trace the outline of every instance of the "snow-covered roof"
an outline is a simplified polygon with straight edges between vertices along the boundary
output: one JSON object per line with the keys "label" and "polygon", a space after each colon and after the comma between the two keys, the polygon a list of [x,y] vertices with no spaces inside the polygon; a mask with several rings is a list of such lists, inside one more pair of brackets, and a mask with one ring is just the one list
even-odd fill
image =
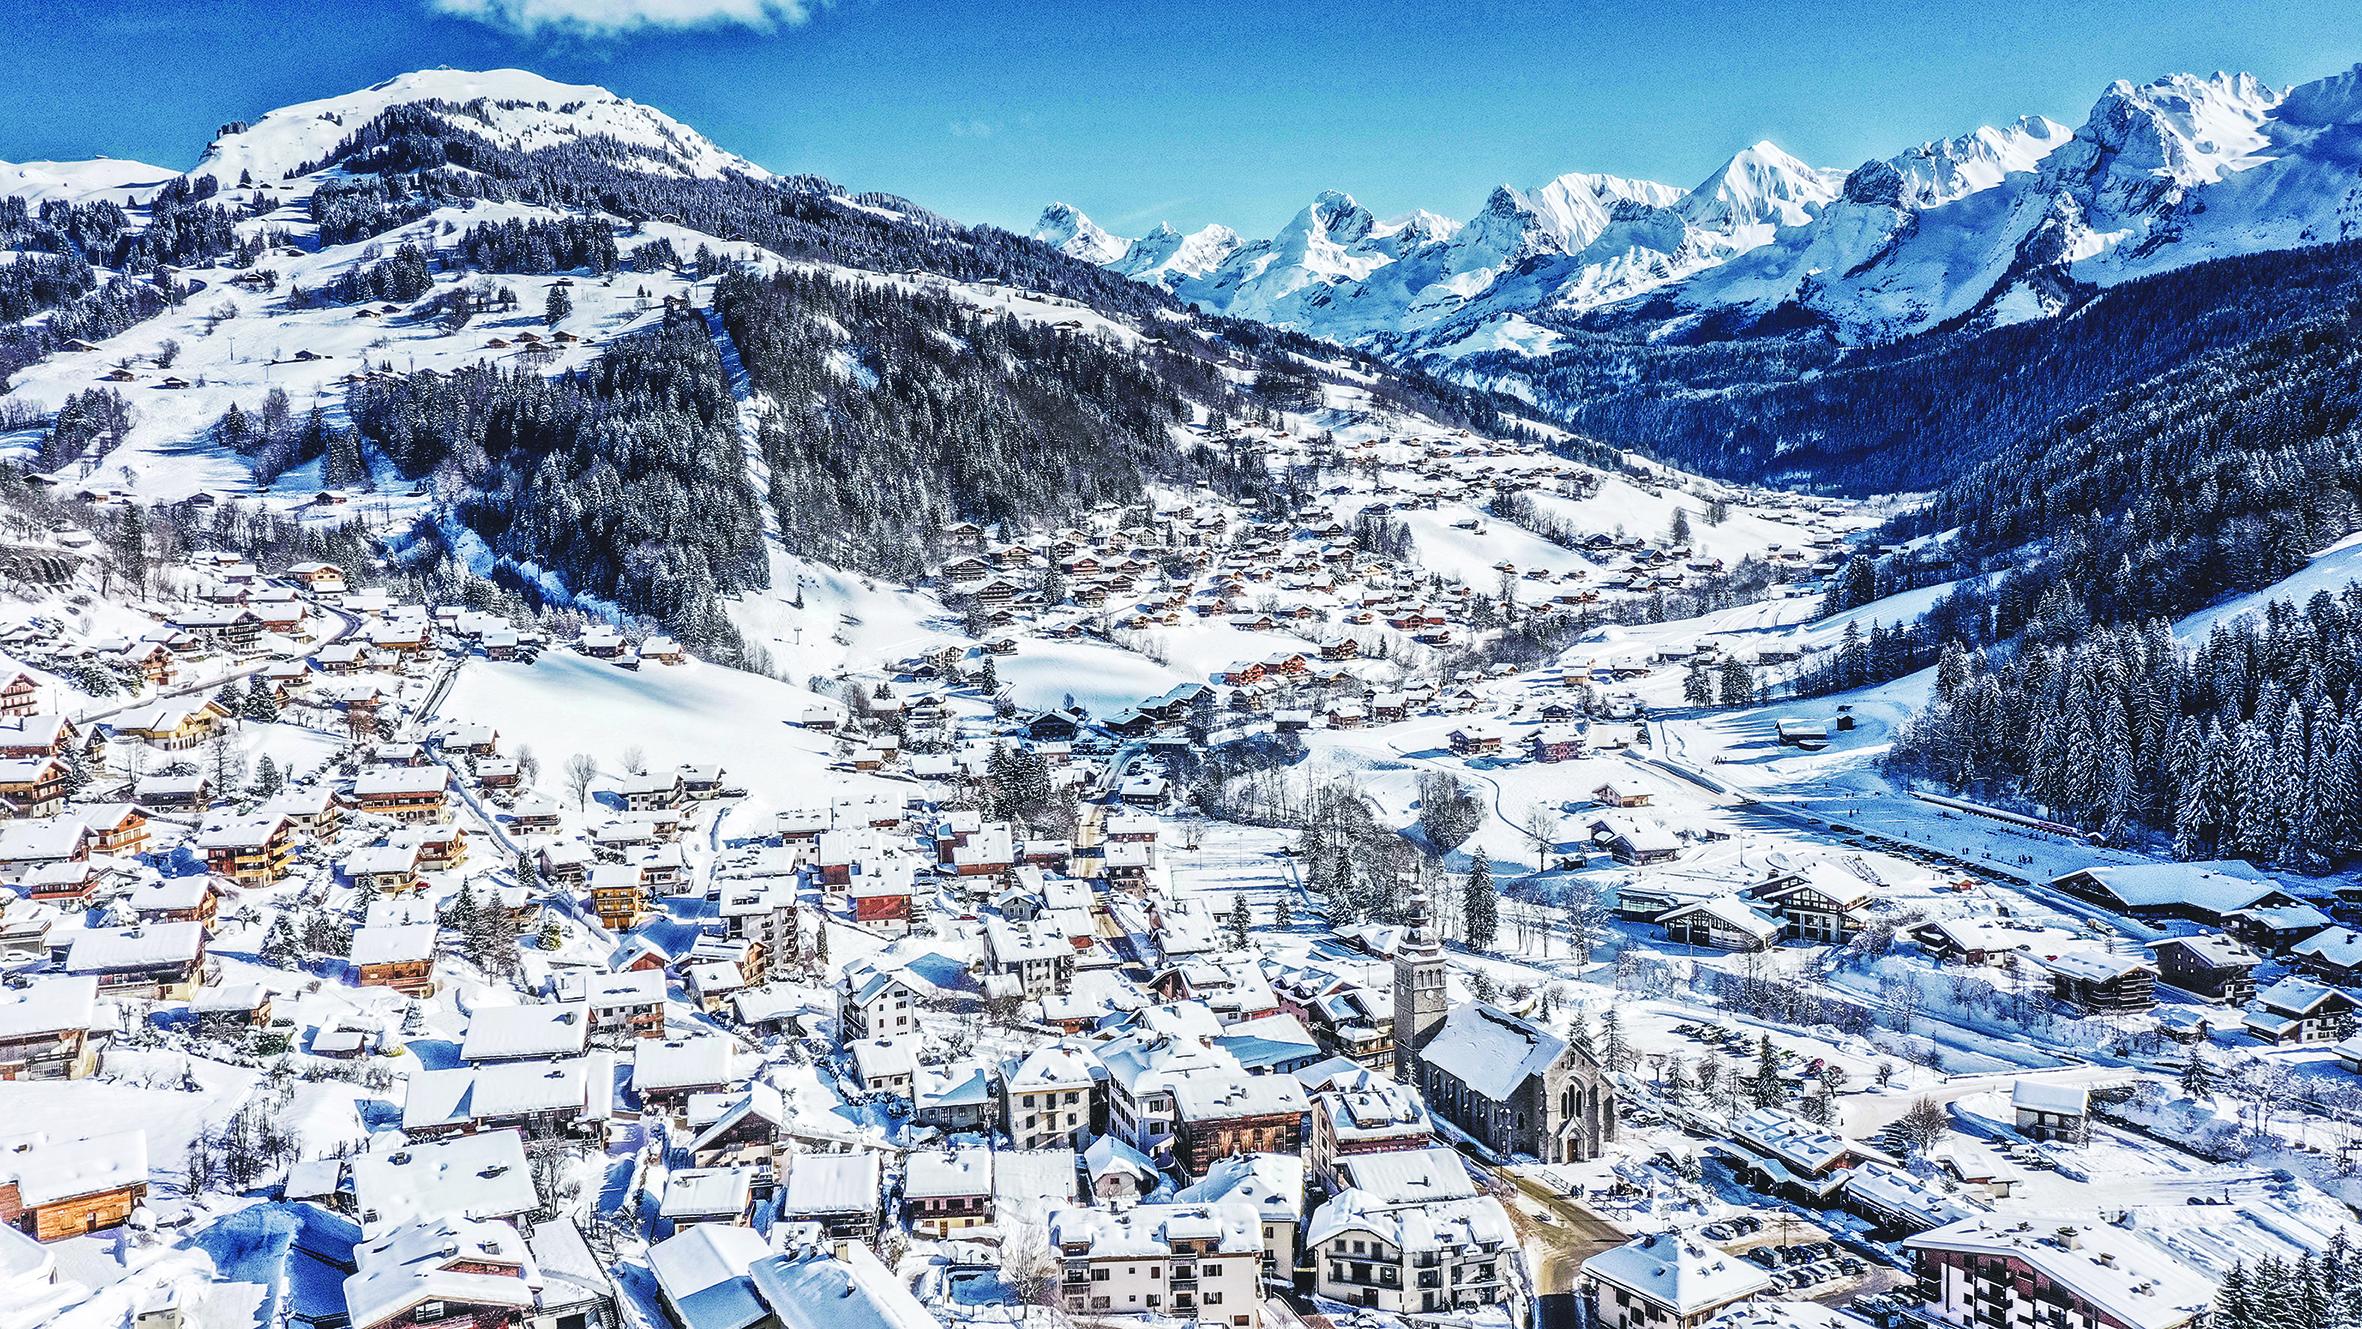
{"label": "snow-covered roof", "polygon": [[80,974],[161,969],[191,965],[201,956],[205,937],[202,923],[192,920],[85,929],[75,936],[67,956],[67,970]]}
{"label": "snow-covered roof", "polygon": [[865,1247],[853,1244],[839,1258],[810,1247],[791,1254],[770,1257],[754,1263],[749,1275],[759,1294],[778,1317],[783,1329],[941,1329],[941,1322],[890,1269]]}
{"label": "snow-covered roof", "polygon": [[1479,1192],[1458,1152],[1441,1145],[1409,1150],[1384,1150],[1340,1156],[1333,1164],[1340,1186],[1361,1191],[1378,1203],[1390,1204],[1463,1198]]}
{"label": "snow-covered roof", "polygon": [[2190,907],[2220,914],[2246,908],[2280,891],[2277,883],[2240,859],[2202,862],[2119,864],[2098,864],[2053,878],[2052,885],[2064,887],[2073,878],[2086,878],[2126,908]]}
{"label": "snow-covered roof", "polygon": [[1370,1233],[1387,1246],[1410,1253],[1461,1249],[1510,1247],[1515,1241],[1514,1229],[1497,1199],[1482,1195],[1460,1199],[1389,1203],[1367,1193],[1349,1189],[1337,1194],[1315,1211],[1306,1232],[1306,1245],[1317,1247],[1345,1233]]}
{"label": "snow-covered roof", "polygon": [[440,927],[432,923],[364,927],[354,931],[349,959],[354,966],[403,963],[432,959]]}
{"label": "snow-covered roof", "polygon": [[1211,1203],[1234,1201],[1251,1204],[1265,1220],[1295,1223],[1303,1216],[1306,1166],[1303,1156],[1292,1154],[1258,1153],[1228,1156],[1213,1163],[1203,1179],[1174,1194],[1178,1203]]}
{"label": "snow-covered roof", "polygon": [[780,1216],[793,1217],[872,1212],[879,1206],[880,1170],[877,1155],[865,1151],[845,1154],[798,1154],[790,1164],[778,1207]]}
{"label": "snow-covered roof", "polygon": [[720,1215],[733,1216],[744,1214],[751,1207],[755,1170],[750,1167],[678,1168],[667,1175],[659,1210],[661,1217],[675,1221]]}
{"label": "snow-covered roof", "polygon": [[351,1169],[355,1198],[364,1232],[378,1232],[405,1221],[446,1217],[508,1217],[534,1210],[539,1202],[519,1132],[505,1129],[432,1142],[414,1142],[353,1157]]}
{"label": "snow-covered roof", "polygon": [[1568,1050],[1565,1039],[1484,1002],[1453,1007],[1420,1051],[1420,1057],[1488,1099],[1505,1102],[1528,1077],[1542,1073]]}
{"label": "snow-covered roof", "polygon": [[22,1204],[30,1208],[146,1183],[149,1179],[148,1142],[145,1130],[137,1129],[61,1140],[41,1131],[0,1138],[0,1182],[14,1181]]}
{"label": "snow-covered roof", "polygon": [[36,1036],[89,1029],[95,1014],[97,979],[88,975],[35,977],[0,987],[0,1040],[28,1039]]}
{"label": "snow-covered roof", "polygon": [[[537,1302],[535,1288],[524,1274],[530,1260],[522,1237],[506,1222],[443,1218],[401,1224],[353,1248],[354,1273],[342,1283],[347,1312],[354,1329],[370,1329],[430,1300],[529,1309]],[[453,1268],[465,1264],[515,1268],[515,1273],[493,1273]]]}
{"label": "snow-covered roof", "polygon": [[2292,954],[2341,970],[2362,969],[2362,931],[2346,927],[2331,927],[2297,942],[2291,949]]}
{"label": "snow-covered roof", "polygon": [[696,1224],[648,1248],[648,1261],[665,1301],[687,1329],[744,1329],[765,1319],[769,1313],[746,1274],[753,1264],[772,1254],[766,1239],[750,1228],[727,1224]]}
{"label": "snow-covered roof", "polygon": [[990,1195],[993,1189],[994,1152],[980,1143],[948,1148],[914,1151],[905,1160],[904,1194],[910,1198],[960,1198]]}
{"label": "snow-covered roof", "polygon": [[635,1051],[632,1081],[635,1092],[643,1093],[730,1084],[738,1080],[738,1044],[734,1039],[716,1034],[677,1039],[641,1040]]}
{"label": "snow-covered roof", "polygon": [[1584,1273],[1621,1288],[1685,1318],[1769,1290],[1774,1286],[1762,1268],[1685,1234],[1665,1232],[1645,1235],[1584,1261]]}
{"label": "snow-covered roof", "polygon": [[362,772],[355,779],[354,792],[356,796],[369,797],[414,796],[443,793],[448,787],[449,772],[441,766],[431,765],[418,767],[404,766],[373,767]]}
{"label": "snow-covered roof", "polygon": [[1849,1150],[1848,1142],[1836,1134],[1779,1108],[1763,1107],[1753,1109],[1731,1125],[1732,1139],[1766,1154],[1799,1173],[1816,1174],[1843,1158]]}
{"label": "snow-covered roof", "polygon": [[578,1055],[585,1046],[588,1023],[587,1013],[581,1004],[561,1002],[482,1007],[472,1012],[459,1054],[463,1061],[474,1062]]}
{"label": "snow-covered roof", "polygon": [[1174,1241],[1212,1241],[1216,1253],[1262,1253],[1261,1221],[1253,1206],[1236,1201],[1211,1204],[1146,1204],[1121,1211],[1066,1206],[1052,1211],[1048,1220],[1050,1242],[1074,1256],[1091,1259],[1170,1257]]}
{"label": "snow-covered roof", "polygon": [[2012,1108],[2057,1114],[2082,1115],[2088,1110],[2089,1092],[2087,1085],[2027,1077],[2015,1080],[2012,1090]]}
{"label": "snow-covered roof", "polygon": [[2214,1282],[2123,1227],[2087,1221],[2063,1224],[1981,1215],[1906,1239],[1906,1248],[2016,1258],[2128,1329],[2174,1329],[2211,1307],[2215,1293]]}

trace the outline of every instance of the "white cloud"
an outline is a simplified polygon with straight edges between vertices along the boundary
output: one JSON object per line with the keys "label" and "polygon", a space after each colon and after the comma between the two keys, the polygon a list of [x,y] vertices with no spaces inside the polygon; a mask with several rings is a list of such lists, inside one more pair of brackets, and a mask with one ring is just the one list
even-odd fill
{"label": "white cloud", "polygon": [[427,0],[437,10],[526,34],[554,30],[593,35],[610,35],[638,30],[737,25],[764,30],[805,23],[821,0]]}
{"label": "white cloud", "polygon": [[978,118],[967,118],[950,121],[948,128],[952,136],[963,138],[990,138],[998,131],[999,123]]}

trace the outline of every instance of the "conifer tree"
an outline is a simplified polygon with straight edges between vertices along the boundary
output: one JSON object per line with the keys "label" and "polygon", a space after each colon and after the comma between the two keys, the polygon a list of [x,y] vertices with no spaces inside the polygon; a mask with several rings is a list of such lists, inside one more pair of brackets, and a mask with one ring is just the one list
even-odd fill
{"label": "conifer tree", "polygon": [[1498,935],[1499,894],[1494,884],[1488,858],[1481,851],[1472,857],[1470,869],[1464,882],[1462,916],[1466,939],[1472,950],[1485,951],[1491,948]]}

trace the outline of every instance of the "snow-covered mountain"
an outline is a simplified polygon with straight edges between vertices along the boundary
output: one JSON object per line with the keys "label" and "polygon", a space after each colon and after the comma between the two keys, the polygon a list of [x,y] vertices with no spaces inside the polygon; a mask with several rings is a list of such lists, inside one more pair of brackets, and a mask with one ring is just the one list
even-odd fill
{"label": "snow-covered mountain", "polygon": [[131,160],[99,157],[80,161],[0,162],[0,197],[23,197],[33,207],[52,200],[73,203],[113,202],[119,204],[152,194],[179,172]]}
{"label": "snow-covered mountain", "polygon": [[506,149],[525,152],[595,141],[630,157],[633,169],[659,175],[714,178],[733,173],[766,180],[770,173],[714,143],[666,114],[593,85],[563,84],[524,70],[467,71],[438,69],[406,73],[359,91],[279,108],[251,125],[232,125],[211,144],[191,174],[230,189],[246,181],[265,186],[314,167],[361,127],[395,106],[439,102],[472,132]]}
{"label": "snow-covered mountain", "polygon": [[1084,261],[1104,265],[1111,264],[1123,257],[1133,242],[1108,232],[1067,204],[1054,203],[1045,209],[1031,237],[1048,243],[1070,256]]}
{"label": "snow-covered mountain", "polygon": [[1046,209],[1034,234],[1081,258],[1116,250],[1116,257],[1096,259],[1129,276],[1157,282],[1204,309],[1287,325],[1337,339],[1384,346],[1457,324],[1472,309],[1529,313],[1548,308],[1582,309],[1649,289],[1767,242],[1783,226],[1799,225],[1836,195],[1844,173],[1811,167],[1766,142],[1735,155],[1692,190],[1601,174],[1569,173],[1530,189],[1501,186],[1465,224],[1425,210],[1383,221],[1344,192],[1326,191],[1269,240],[1241,242],[1228,228],[1213,227],[1184,238],[1167,225],[1136,242],[1113,237],[1066,203]]}
{"label": "snow-covered mountain", "polygon": [[2209,259],[2349,238],[2362,222],[2362,176],[2354,168],[2362,127],[2352,72],[2283,94],[2246,75],[2172,76],[2142,86],[2118,81],[2103,93],[2082,128],[2067,136],[2051,122],[2032,120],[1939,143],[1859,168],[1847,180],[1840,200],[1758,250],[1669,292],[1676,315],[1720,310],[1765,317],[1786,306],[1808,311],[1850,342],[1882,340],[1954,322],[2007,323],[2056,313],[2091,289]]}
{"label": "snow-covered mountain", "polygon": [[1875,342],[1947,325],[1981,326],[2055,314],[2098,288],[2211,258],[2336,241],[2362,232],[2362,68],[2282,92],[2242,73],[2111,84],[2077,130],[2037,115],[1925,143],[1845,172],[1812,167],[1767,142],[1747,147],[1691,189],[1577,172],[1527,190],[1501,186],[1467,222],[1380,223],[1342,194],[1326,194],[1270,240],[1203,245],[1188,266],[1162,261],[1175,240],[1168,227],[1104,260],[1117,271],[1160,283],[1200,307],[1272,321],[1339,340],[1438,360],[1499,351],[1538,356],[1558,349],[1572,320],[1663,338],[1711,321],[1717,336],[1759,327],[1821,326],[1845,342]]}

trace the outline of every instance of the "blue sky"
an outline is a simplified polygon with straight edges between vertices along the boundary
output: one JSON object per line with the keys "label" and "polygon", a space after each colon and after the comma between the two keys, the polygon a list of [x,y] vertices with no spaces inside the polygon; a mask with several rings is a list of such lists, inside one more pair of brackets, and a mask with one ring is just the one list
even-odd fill
{"label": "blue sky", "polygon": [[12,40],[0,54],[0,159],[127,156],[177,168],[192,165],[216,125],[423,66],[525,66],[562,80],[599,83],[677,115],[724,145],[777,170],[820,172],[854,188],[892,190],[958,218],[1027,228],[1044,201],[1063,197],[1116,231],[1223,221],[1251,235],[1274,230],[1321,188],[1344,188],[1384,215],[1419,207],[1466,217],[1496,183],[1530,184],[1576,169],[1694,183],[1738,147],[1765,137],[1817,164],[1847,166],[1934,137],[2031,112],[2078,124],[2109,79],[2228,67],[2286,85],[2362,61],[2351,1],[1886,0],[1882,4],[1786,0],[1270,4],[887,0],[123,0],[0,0]]}

